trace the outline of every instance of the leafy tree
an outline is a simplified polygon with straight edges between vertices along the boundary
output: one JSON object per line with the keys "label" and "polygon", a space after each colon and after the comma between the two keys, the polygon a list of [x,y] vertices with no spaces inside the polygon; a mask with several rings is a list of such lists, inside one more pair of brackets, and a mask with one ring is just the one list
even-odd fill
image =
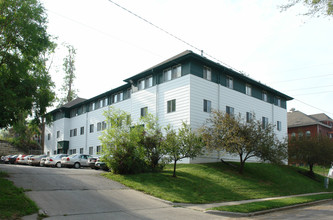
{"label": "leafy tree", "polygon": [[309,164],[309,174],[313,176],[314,174],[313,169],[314,165],[329,166],[333,160],[333,141],[329,139],[329,138],[325,136],[320,136],[308,137],[304,136],[306,137],[301,137],[297,139],[293,137],[289,142],[288,150],[289,162],[303,162]]}
{"label": "leafy tree", "polygon": [[47,32],[47,19],[44,8],[38,0],[0,0],[0,93],[0,127],[7,127],[14,124],[19,120],[22,112],[30,112],[33,106],[40,107],[36,103],[37,100],[41,102],[38,90],[42,87],[51,92],[51,87],[40,86],[41,73],[45,73],[45,66],[41,65],[43,62],[43,55],[46,51],[54,46]]}
{"label": "leafy tree", "polygon": [[121,110],[110,107],[109,110],[104,113],[108,127],[103,133],[100,138],[102,145],[102,150],[103,158],[106,162],[109,167],[114,173],[123,174],[138,173],[144,171],[145,165],[143,158],[143,153],[139,147],[140,137],[142,134],[142,126],[137,125],[133,127],[127,113]]}
{"label": "leafy tree", "polygon": [[279,6],[284,11],[296,5],[302,4],[308,8],[308,11],[303,15],[310,15],[312,16],[317,15],[332,16],[333,14],[333,1],[331,0],[289,0],[287,4]]}
{"label": "leafy tree", "polygon": [[141,136],[140,145],[144,153],[147,166],[153,171],[162,169],[164,166],[163,156],[165,156],[166,152],[163,143],[162,145],[163,139],[163,135],[160,126],[158,125],[157,118],[152,115],[153,114],[149,114],[146,116],[141,118],[140,123],[144,124],[143,133]]}
{"label": "leafy tree", "polygon": [[204,145],[200,136],[192,131],[191,127],[187,124],[183,122],[181,127],[177,131],[171,128],[171,126],[167,126],[165,129],[166,134],[165,139],[163,143],[166,151],[169,157],[169,159],[173,161],[174,165],[173,177],[176,177],[176,165],[179,160],[186,158],[193,158],[198,156],[202,154],[202,152]]}
{"label": "leafy tree", "polygon": [[60,106],[61,106],[77,98],[77,91],[73,88],[74,82],[75,77],[76,79],[75,72],[75,61],[76,49],[71,45],[65,45],[66,49],[67,47],[68,52],[67,56],[64,58],[63,69],[65,73],[64,80],[61,90],[64,94],[64,97],[60,99],[59,107]]}
{"label": "leafy tree", "polygon": [[274,127],[270,124],[263,126],[261,122],[253,119],[248,122],[243,122],[241,115],[235,116],[235,117],[223,112],[214,110],[207,122],[201,129],[203,139],[208,149],[213,150],[217,150],[226,152],[232,155],[238,155],[240,160],[239,173],[243,173],[245,162],[250,158],[255,157],[259,158],[263,161],[268,161],[276,163],[281,163],[286,158],[287,150],[286,143],[279,141],[276,137],[273,129]]}

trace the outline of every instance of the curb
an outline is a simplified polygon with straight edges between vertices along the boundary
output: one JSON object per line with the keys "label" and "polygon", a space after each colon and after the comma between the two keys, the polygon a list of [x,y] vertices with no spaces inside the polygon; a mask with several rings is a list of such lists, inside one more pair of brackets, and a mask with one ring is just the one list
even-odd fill
{"label": "curb", "polygon": [[330,201],[332,201],[333,199],[323,199],[325,200],[320,200],[312,202],[299,204],[294,205],[290,206],[283,207],[266,210],[248,213],[231,212],[214,210],[208,210],[204,211],[205,213],[218,215],[232,217],[248,217],[266,214],[269,213],[280,211],[301,207],[314,205],[327,202]]}

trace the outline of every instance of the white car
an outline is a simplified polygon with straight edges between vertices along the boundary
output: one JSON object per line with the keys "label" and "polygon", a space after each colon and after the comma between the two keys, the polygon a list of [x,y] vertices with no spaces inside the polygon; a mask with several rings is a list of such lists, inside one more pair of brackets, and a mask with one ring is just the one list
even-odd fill
{"label": "white car", "polygon": [[47,157],[44,164],[46,166],[61,168],[61,161],[62,157],[66,157],[69,155],[67,154],[59,154],[55,155],[51,157]]}
{"label": "white car", "polygon": [[65,167],[73,167],[77,169],[81,167],[85,167],[89,166],[88,161],[88,160],[91,156],[92,155],[84,154],[74,154],[67,157],[63,157],[61,160],[61,165]]}

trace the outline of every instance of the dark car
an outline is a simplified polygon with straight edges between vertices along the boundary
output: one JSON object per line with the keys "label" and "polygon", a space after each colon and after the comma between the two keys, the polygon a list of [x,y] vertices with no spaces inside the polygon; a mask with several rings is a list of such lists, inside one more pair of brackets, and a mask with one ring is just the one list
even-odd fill
{"label": "dark car", "polygon": [[19,155],[7,155],[5,158],[5,163],[8,164],[14,164],[15,163],[18,156]]}
{"label": "dark car", "polygon": [[105,171],[109,171],[110,170],[105,162],[101,161],[101,158],[98,158],[95,164],[95,166],[96,168],[94,169],[101,169]]}

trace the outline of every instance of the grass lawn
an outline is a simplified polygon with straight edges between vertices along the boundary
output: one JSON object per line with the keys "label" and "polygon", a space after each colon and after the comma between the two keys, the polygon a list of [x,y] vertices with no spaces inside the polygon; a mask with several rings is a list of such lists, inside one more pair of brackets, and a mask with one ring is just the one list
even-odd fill
{"label": "grass lawn", "polygon": [[317,181],[309,178],[297,172],[305,170],[296,167],[286,166],[279,166],[270,164],[250,163],[246,163],[243,175],[239,174],[237,170],[221,163],[211,163],[209,164],[181,164],[177,165],[177,178],[172,178],[172,173],[173,169],[172,165],[168,165],[163,172],[157,173],[147,173],[132,175],[115,175],[111,173],[104,173],[103,175],[113,180],[120,182],[129,187],[172,202],[189,203],[210,203],[228,201],[244,200],[280,196],[308,193],[314,192],[333,191],[333,184],[330,184],[328,190],[324,189],[324,177],[317,175]]}
{"label": "grass lawn", "polygon": [[265,201],[255,202],[237,205],[227,206],[216,207],[209,209],[212,210],[225,211],[232,212],[249,213],[259,211],[266,210],[283,207],[290,206],[298,204],[313,202],[315,201],[327,199],[332,199],[333,197],[333,193],[327,194],[313,195],[309,196],[295,197],[280,199]]}
{"label": "grass lawn", "polygon": [[18,219],[23,216],[35,213],[39,210],[36,204],[27,197],[26,197],[22,188],[18,188],[14,186],[12,182],[4,178],[9,176],[5,173],[0,171],[0,219]]}

